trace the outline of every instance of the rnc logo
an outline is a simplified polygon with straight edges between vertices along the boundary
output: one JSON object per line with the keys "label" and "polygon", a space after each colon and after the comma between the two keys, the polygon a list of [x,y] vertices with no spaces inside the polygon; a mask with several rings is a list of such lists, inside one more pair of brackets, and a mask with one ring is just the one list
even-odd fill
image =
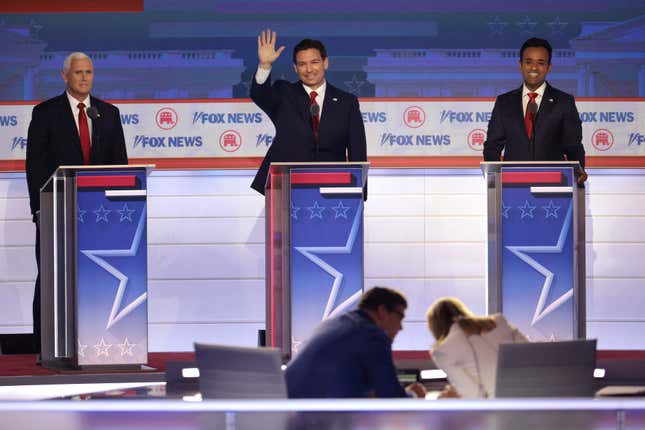
{"label": "rnc logo", "polygon": [[405,110],[403,115],[403,119],[406,125],[410,128],[419,128],[425,123],[426,117],[424,110],[420,107],[416,106],[410,106]]}
{"label": "rnc logo", "polygon": [[486,139],[486,131],[482,129],[474,129],[467,135],[467,141],[468,145],[472,150],[477,151],[483,151],[483,146]]}
{"label": "rnc logo", "polygon": [[224,151],[229,152],[235,152],[241,147],[242,143],[242,137],[237,131],[233,130],[227,130],[222,133],[219,138],[219,142],[220,146]]}
{"label": "rnc logo", "polygon": [[605,129],[598,129],[592,134],[591,141],[594,148],[600,151],[607,151],[613,146],[614,140],[613,134],[609,130]]}
{"label": "rnc logo", "polygon": [[176,111],[169,107],[165,107],[159,110],[158,110],[155,116],[156,123],[158,127],[164,130],[169,130],[173,128],[177,125],[179,119]]}

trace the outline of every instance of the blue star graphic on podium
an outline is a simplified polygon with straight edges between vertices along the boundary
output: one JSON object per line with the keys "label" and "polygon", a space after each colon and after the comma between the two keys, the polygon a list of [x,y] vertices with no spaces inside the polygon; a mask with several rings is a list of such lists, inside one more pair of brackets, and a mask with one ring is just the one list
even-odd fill
{"label": "blue star graphic on podium", "polygon": [[[337,302],[342,282],[344,277],[343,273],[333,266],[326,260],[318,256],[318,254],[351,254],[359,232],[361,217],[362,202],[360,202],[353,220],[351,229],[343,246],[306,246],[294,247],[295,250],[300,253],[322,270],[333,277],[333,281],[330,290],[326,306],[322,316],[323,320],[334,316],[344,311],[360,297],[361,293],[361,289],[356,290],[350,297],[339,304]],[[351,207],[345,207],[346,211]]]}
{"label": "blue star graphic on podium", "polygon": [[145,205],[144,207],[131,246],[127,249],[86,250],[81,250],[82,253],[118,280],[119,284],[115,294],[110,314],[106,323],[105,330],[109,329],[120,320],[131,312],[144,301],[146,300],[147,292],[141,294],[123,308],[121,305],[127,285],[129,280],[127,276],[101,257],[129,257],[137,254],[145,226]]}
{"label": "blue star graphic on podium", "polygon": [[323,219],[322,218],[322,212],[325,208],[324,206],[320,206],[317,201],[314,201],[314,205],[306,208],[310,211],[310,219],[317,218]]}
{"label": "blue star graphic on podium", "polygon": [[93,211],[96,215],[96,222],[103,221],[107,224],[109,222],[108,218],[108,214],[113,210],[111,210],[106,209],[101,203],[101,205],[98,209]]}
{"label": "blue star graphic on podium", "polygon": [[334,218],[336,219],[340,217],[347,219],[347,211],[351,208],[348,206],[344,206],[342,202],[343,201],[339,201],[338,205],[331,208],[334,210],[335,214]]}
{"label": "blue star graphic on podium", "polygon": [[80,208],[78,208],[78,221],[82,223],[84,223],[84,217],[87,211]]}
{"label": "blue star graphic on podium", "polygon": [[542,207],[545,211],[546,212],[545,217],[546,218],[552,217],[556,219],[558,218],[558,212],[557,212],[561,207],[554,204],[553,200],[550,200],[547,206],[542,206]]}
{"label": "blue star graphic on podium", "polygon": [[132,217],[132,216],[136,211],[133,209],[129,209],[127,203],[124,203],[124,205],[122,209],[116,211],[120,214],[120,218],[119,221],[121,222],[126,221],[133,222]]}
{"label": "blue star graphic on podium", "polygon": [[521,217],[523,220],[526,216],[527,217],[533,218],[534,216],[533,212],[536,208],[536,206],[531,206],[528,201],[529,200],[526,200],[524,205],[518,207],[521,211]]}
{"label": "blue star graphic on podium", "polygon": [[295,207],[292,202],[291,205],[291,216],[294,220],[298,220],[298,216],[297,214],[300,209],[302,208],[298,207]]}

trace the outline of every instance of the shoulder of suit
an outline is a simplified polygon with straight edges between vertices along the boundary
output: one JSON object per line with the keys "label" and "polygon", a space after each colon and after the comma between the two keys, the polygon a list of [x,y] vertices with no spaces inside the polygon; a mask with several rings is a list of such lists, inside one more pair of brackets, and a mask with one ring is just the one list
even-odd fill
{"label": "shoulder of suit", "polygon": [[340,89],[327,82],[327,87],[326,91],[328,92],[329,96],[332,96],[341,99],[353,100],[358,98],[355,95]]}
{"label": "shoulder of suit", "polygon": [[34,106],[34,110],[45,110],[59,107],[62,105],[64,106],[67,101],[67,97],[63,94],[46,100],[41,102]]}
{"label": "shoulder of suit", "polygon": [[547,88],[545,91],[545,97],[549,97],[564,98],[574,100],[574,96],[573,95],[558,89],[548,84],[547,83]]}

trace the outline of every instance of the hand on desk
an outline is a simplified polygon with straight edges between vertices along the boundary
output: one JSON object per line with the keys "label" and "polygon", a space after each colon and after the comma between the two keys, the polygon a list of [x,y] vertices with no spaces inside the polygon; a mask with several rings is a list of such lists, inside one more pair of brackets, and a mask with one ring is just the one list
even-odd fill
{"label": "hand on desk", "polygon": [[415,382],[405,387],[406,392],[411,393],[416,397],[419,398],[425,398],[427,391],[425,387],[425,386],[418,382]]}
{"label": "hand on desk", "polygon": [[437,398],[439,399],[446,398],[458,398],[462,397],[459,394],[452,385],[448,384],[444,387],[444,388],[439,394]]}

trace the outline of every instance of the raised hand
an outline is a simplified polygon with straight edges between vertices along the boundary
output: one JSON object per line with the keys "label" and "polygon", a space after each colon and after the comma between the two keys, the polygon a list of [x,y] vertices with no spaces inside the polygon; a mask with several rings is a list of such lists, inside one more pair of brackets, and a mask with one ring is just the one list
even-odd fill
{"label": "raised hand", "polygon": [[284,46],[280,46],[277,50],[275,49],[276,41],[276,33],[268,29],[262,31],[258,38],[258,56],[260,67],[267,69],[271,68],[272,63],[275,62],[285,48]]}

